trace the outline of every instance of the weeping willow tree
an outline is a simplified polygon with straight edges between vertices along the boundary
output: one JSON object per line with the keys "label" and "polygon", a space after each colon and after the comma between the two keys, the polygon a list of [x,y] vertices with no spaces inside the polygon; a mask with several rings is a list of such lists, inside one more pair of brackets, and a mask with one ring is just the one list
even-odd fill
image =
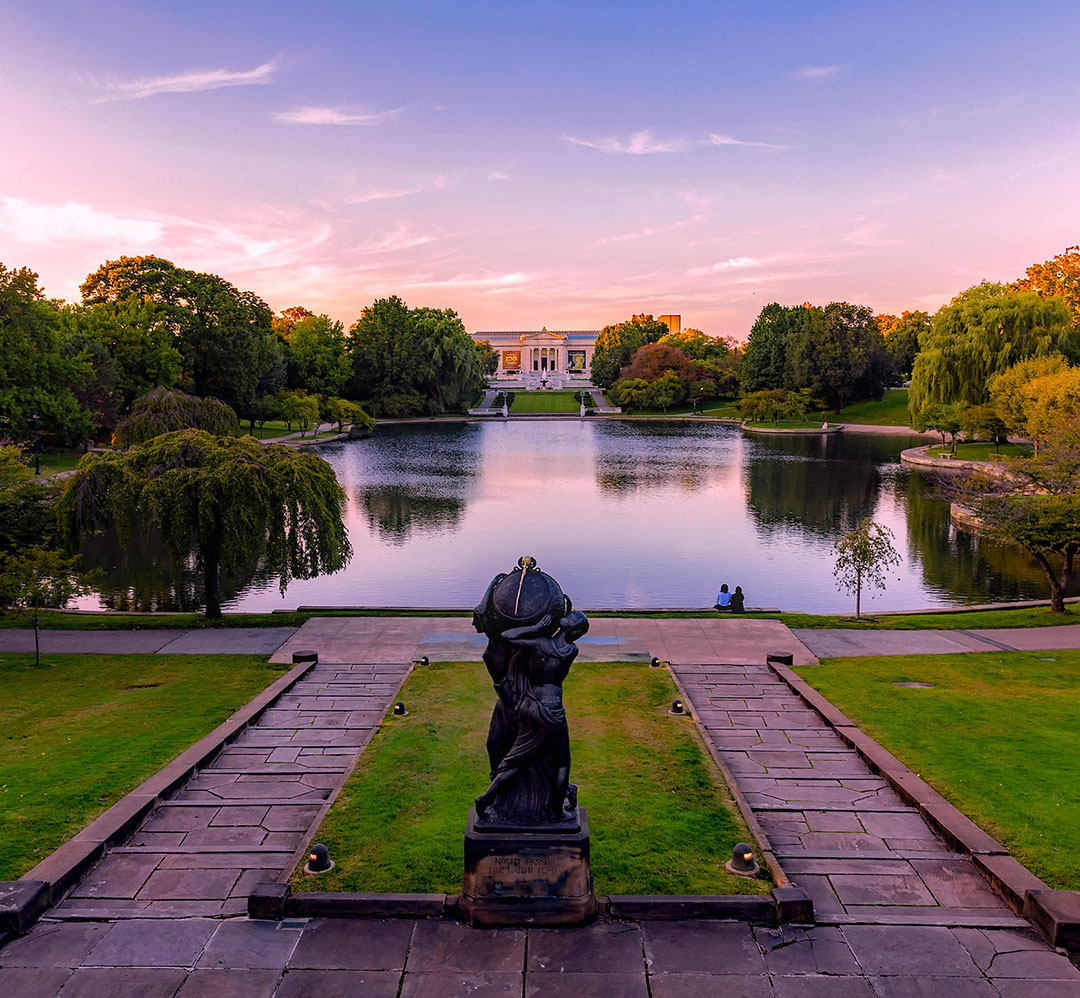
{"label": "weeping willow tree", "polygon": [[159,387],[133,401],[131,414],[117,425],[112,439],[117,446],[126,447],[142,443],[162,434],[187,429],[200,429],[219,436],[236,436],[239,432],[239,423],[235,412],[231,407],[215,398],[202,398]]}
{"label": "weeping willow tree", "polygon": [[1042,298],[1034,292],[1008,290],[1004,285],[985,282],[963,292],[935,314],[930,330],[920,340],[920,351],[913,366],[909,403],[912,419],[918,421],[923,410],[934,404],[983,404],[989,400],[989,382],[1002,371],[1029,358],[1060,354],[1074,359],[1080,355],[1080,329],[1072,324],[1072,317],[1066,304],[1058,298]]}
{"label": "weeping willow tree", "polygon": [[307,578],[341,569],[352,554],[342,516],[346,498],[329,464],[316,456],[277,445],[265,445],[249,437],[219,437],[198,429],[163,434],[126,452],[87,456],[66,483],[57,506],[62,527],[70,541],[115,526],[122,543],[145,522],[156,526],[177,562],[194,554],[203,573],[207,618],[221,617],[219,578],[222,572],[235,572],[257,561],[279,576],[282,595],[292,578]]}

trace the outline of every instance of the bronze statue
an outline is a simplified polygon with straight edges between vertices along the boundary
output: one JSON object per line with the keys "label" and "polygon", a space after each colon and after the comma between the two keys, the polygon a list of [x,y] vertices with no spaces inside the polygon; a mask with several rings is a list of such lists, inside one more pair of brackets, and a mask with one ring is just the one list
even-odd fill
{"label": "bronze statue", "polygon": [[496,575],[474,613],[474,627],[489,637],[484,659],[498,696],[492,715],[487,742],[491,774],[491,785],[475,800],[479,826],[523,828],[577,825],[577,788],[569,782],[570,756],[568,728],[562,701],[562,685],[579,650],[573,642],[589,630],[586,615],[575,610],[554,579],[539,570],[531,557],[522,557],[513,572]]}

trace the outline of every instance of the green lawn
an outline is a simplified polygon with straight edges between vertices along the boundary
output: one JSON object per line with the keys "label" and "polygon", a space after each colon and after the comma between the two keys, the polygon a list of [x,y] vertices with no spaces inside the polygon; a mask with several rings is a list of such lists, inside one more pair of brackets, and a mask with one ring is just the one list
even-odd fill
{"label": "green lawn", "polygon": [[[1080,889],[1080,708],[1080,650],[875,658],[828,659],[822,666],[800,668],[797,672],[870,734],[983,828],[1004,842],[1015,856],[1055,889]],[[895,681],[933,682],[934,689],[913,689],[895,686]]]}
{"label": "green lawn", "polygon": [[[993,459],[996,452],[993,444],[988,442],[958,442],[954,459],[972,461],[987,461]],[[1003,457],[1030,456],[1033,452],[1033,448],[1026,444],[1006,443],[1000,445],[998,453]],[[938,457],[951,453],[951,447],[947,445],[931,447],[927,452],[928,456]]]}
{"label": "green lawn", "polygon": [[830,421],[869,425],[893,425],[908,428],[910,424],[910,415],[908,409],[909,394],[906,388],[887,389],[881,400],[867,400],[854,403],[837,412],[824,414]]}
{"label": "green lawn", "polygon": [[47,655],[39,669],[33,666],[33,655],[0,655],[0,729],[6,733],[0,742],[0,880],[18,878],[102,812],[237,710],[282,674],[282,668],[255,656]]}
{"label": "green lawn", "polygon": [[[767,421],[760,421],[748,422],[744,425],[750,428],[804,430],[821,430],[825,419],[818,418],[798,420],[781,420],[777,422]],[[836,426],[835,420],[829,424]]]}
{"label": "green lawn", "polygon": [[[767,892],[768,881],[735,878],[722,869],[735,843],[748,837],[746,826],[731,803],[723,780],[704,750],[692,720],[669,715],[669,703],[678,693],[666,670],[653,670],[646,664],[583,664],[575,665],[564,687],[574,756],[571,778],[579,787],[579,802],[587,809],[591,836],[591,862],[598,894],[710,894]],[[411,713],[406,718],[387,717],[317,833],[316,840],[326,843],[338,868],[317,880],[294,873],[293,886],[301,890],[457,893],[462,879],[462,840],[468,808],[487,784],[486,736],[494,695],[483,663],[438,664],[412,673],[401,694]]]}
{"label": "green lawn", "polygon": [[[560,413],[579,412],[580,406],[576,391],[518,391],[514,393],[513,403],[509,414],[536,413]],[[590,401],[585,404],[591,407]]]}
{"label": "green lawn", "polygon": [[[77,452],[51,452],[39,454],[39,462],[42,475],[53,475],[75,469],[83,455]],[[32,470],[34,462],[31,454],[28,459],[28,465]]]}

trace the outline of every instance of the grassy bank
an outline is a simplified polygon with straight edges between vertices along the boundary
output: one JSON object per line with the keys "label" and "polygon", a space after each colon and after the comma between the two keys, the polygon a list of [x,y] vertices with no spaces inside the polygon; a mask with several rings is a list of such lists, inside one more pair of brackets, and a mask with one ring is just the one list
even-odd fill
{"label": "grassy bank", "polygon": [[[958,442],[953,459],[971,461],[984,461],[993,460],[995,456],[1006,457],[1029,456],[1033,453],[1033,449],[1030,445],[1011,443],[1002,444],[996,452],[993,443],[974,441],[972,442]],[[932,447],[926,452],[928,456],[935,457],[952,454],[951,446],[946,445]]]}
{"label": "grassy bank", "polygon": [[[49,611],[42,614],[41,625],[44,630],[116,630],[205,629],[244,627],[299,627],[312,617],[471,617],[472,610],[396,610],[391,607],[334,612],[226,613],[218,620],[209,620],[199,613],[98,614]],[[747,614],[745,618],[777,620],[790,627],[880,630],[1037,627],[1080,623],[1080,604],[1067,604],[1065,615],[1055,615],[1046,607],[917,614],[886,614],[856,618],[844,615],[791,613]],[[627,610],[601,610],[588,612],[591,617],[639,617],[645,619],[708,619],[722,616],[713,609],[642,612]],[[7,611],[0,614],[0,629],[29,628],[34,625],[29,611]]]}
{"label": "grassy bank", "polygon": [[[734,844],[749,835],[717,770],[703,749],[692,721],[667,713],[676,690],[666,670],[651,670],[646,664],[576,664],[564,686],[574,756],[571,778],[579,787],[579,800],[589,813],[592,865],[597,893],[676,894],[764,892],[769,883],[733,877],[722,868]],[[487,784],[486,734],[493,701],[490,679],[481,663],[439,664],[412,673],[401,694],[411,713],[408,717],[386,719],[315,837],[328,845],[338,869],[313,881],[299,873],[293,885],[302,890],[457,893],[462,880],[462,839],[468,807]]]}
{"label": "grassy bank", "polygon": [[[799,673],[870,734],[982,827],[1005,843],[1017,858],[1056,889],[1080,889],[1080,785],[1075,778],[1080,764],[1080,651],[829,659],[821,666],[800,668]],[[931,690],[895,686],[898,681],[933,683]]]}
{"label": "grassy bank", "polygon": [[257,656],[47,655],[42,667],[34,668],[32,655],[0,655],[0,729],[4,732],[0,746],[0,880],[17,878],[115,802],[228,717],[282,674],[282,669]]}
{"label": "grassy bank", "polygon": [[842,422],[867,425],[886,425],[906,428],[910,427],[910,416],[908,408],[909,398],[908,388],[888,389],[881,400],[867,400],[851,404],[835,413],[825,413],[824,416],[831,422]]}
{"label": "grassy bank", "polygon": [[[579,391],[538,391],[516,391],[509,412],[513,414],[534,413],[575,413],[580,411],[580,403],[577,397]],[[590,401],[585,404],[591,408]]]}

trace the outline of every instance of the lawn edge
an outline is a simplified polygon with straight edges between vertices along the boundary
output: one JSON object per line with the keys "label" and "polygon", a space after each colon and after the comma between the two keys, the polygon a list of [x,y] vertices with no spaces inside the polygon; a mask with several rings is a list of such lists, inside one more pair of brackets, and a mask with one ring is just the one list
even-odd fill
{"label": "lawn edge", "polygon": [[969,856],[973,864],[1014,913],[1027,920],[1051,945],[1068,949],[1074,955],[1080,954],[1080,891],[1053,890],[1011,854],[1007,847],[984,830],[870,736],[789,666],[770,661],[767,666],[849,746],[873,772],[881,776],[907,803],[911,804],[950,848]]}
{"label": "lawn edge", "polygon": [[294,666],[219,725],[118,801],[15,881],[0,882],[0,934],[23,935],[44,911],[61,900],[103,856],[107,848],[119,845],[127,840],[153,808],[175,791],[199,769],[208,763],[317,663],[308,660]]}

